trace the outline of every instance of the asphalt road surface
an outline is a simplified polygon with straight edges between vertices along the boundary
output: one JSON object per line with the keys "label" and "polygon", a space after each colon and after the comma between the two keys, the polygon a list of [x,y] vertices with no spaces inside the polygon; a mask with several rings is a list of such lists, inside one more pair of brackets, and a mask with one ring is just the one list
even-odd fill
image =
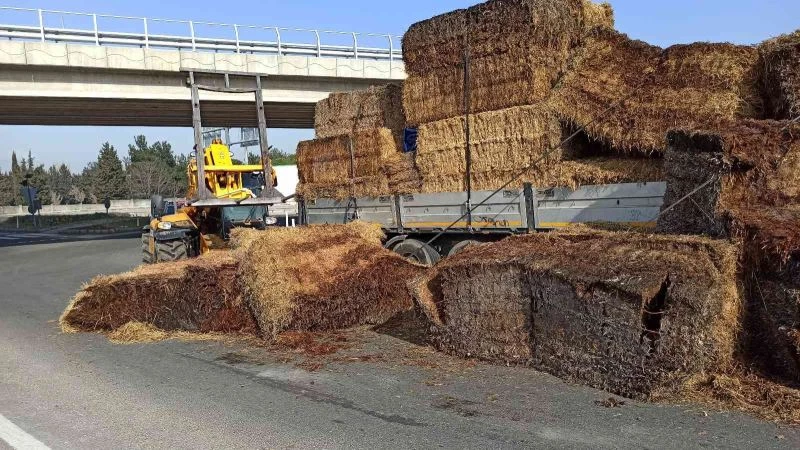
{"label": "asphalt road surface", "polygon": [[59,242],[65,240],[64,237],[56,234],[48,233],[24,232],[0,232],[0,247],[35,244]]}
{"label": "asphalt road surface", "polygon": [[[714,411],[695,405],[653,405],[627,401],[621,407],[605,408],[594,403],[609,397],[608,393],[569,384],[529,369],[498,367],[455,360],[392,336],[368,331],[357,349],[375,358],[341,358],[311,369],[239,343],[166,341],[154,344],[117,345],[96,334],[61,334],[56,323],[60,313],[79,286],[96,274],[122,271],[138,264],[139,240],[127,239],[15,246],[0,250],[0,448],[209,448],[433,448],[444,447],[471,448],[694,448],[699,447],[800,448],[800,430],[761,421],[739,413]],[[425,364],[407,364],[395,355],[418,355]]]}

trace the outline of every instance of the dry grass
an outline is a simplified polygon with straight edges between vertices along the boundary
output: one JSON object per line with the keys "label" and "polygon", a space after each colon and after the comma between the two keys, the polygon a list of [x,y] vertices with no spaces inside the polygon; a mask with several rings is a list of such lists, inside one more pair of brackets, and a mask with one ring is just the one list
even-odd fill
{"label": "dry grass", "polygon": [[354,132],[365,131],[381,128],[387,128],[395,132],[402,130],[406,122],[402,104],[402,89],[400,84],[390,84],[381,86],[375,86],[363,91],[344,92],[331,94],[316,105],[315,123],[316,137],[318,139],[350,134]]}
{"label": "dry grass", "polygon": [[453,353],[504,362],[526,363],[558,376],[627,396],[640,397],[681,377],[732,364],[742,308],[736,276],[736,248],[725,242],[693,237],[648,236],[643,234],[579,230],[510,238],[498,243],[476,246],[440,263],[427,277],[417,284],[417,299],[433,324],[439,324],[438,347]]}
{"label": "dry grass", "polygon": [[411,297],[405,286],[405,280],[424,270],[381,246],[382,233],[379,225],[354,222],[348,225],[277,229],[259,233],[251,230],[235,230],[234,243],[242,263],[239,277],[263,333],[269,339],[284,331],[314,331],[335,329],[364,324],[382,323],[395,314],[412,306]]}
{"label": "dry grass", "polygon": [[61,317],[60,324],[64,332],[115,330],[130,322],[145,323],[166,331],[182,330],[201,332],[230,332],[257,333],[257,326],[241,295],[241,290],[236,280],[237,261],[226,252],[212,252],[202,257],[185,261],[142,266],[132,271],[117,275],[99,276],[89,282],[78,292]]}

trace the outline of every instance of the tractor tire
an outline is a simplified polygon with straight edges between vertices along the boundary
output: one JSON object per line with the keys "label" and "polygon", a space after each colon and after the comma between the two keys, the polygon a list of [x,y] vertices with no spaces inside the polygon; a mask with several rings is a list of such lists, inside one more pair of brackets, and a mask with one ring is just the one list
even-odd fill
{"label": "tractor tire", "polygon": [[156,241],[156,254],[158,262],[163,262],[176,261],[186,259],[189,257],[186,243],[183,240],[177,239],[176,240],[164,241]]}
{"label": "tractor tire", "polygon": [[142,244],[142,259],[143,263],[147,264],[151,264],[155,263],[155,255],[150,250],[149,240],[150,238],[150,233],[143,233],[141,238]]}
{"label": "tractor tire", "polygon": [[432,266],[438,262],[441,258],[440,254],[431,246],[421,241],[414,239],[406,239],[393,247],[392,250],[410,260],[426,266]]}

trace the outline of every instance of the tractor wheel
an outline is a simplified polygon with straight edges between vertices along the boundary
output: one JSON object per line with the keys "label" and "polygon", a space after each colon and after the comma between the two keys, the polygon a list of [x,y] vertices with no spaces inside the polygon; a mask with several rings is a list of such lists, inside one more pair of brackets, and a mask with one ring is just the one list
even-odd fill
{"label": "tractor wheel", "polygon": [[393,247],[392,250],[410,260],[427,266],[431,266],[437,263],[441,257],[437,251],[429,245],[416,239],[406,239]]}
{"label": "tractor wheel", "polygon": [[151,264],[155,262],[155,257],[154,253],[150,251],[150,233],[143,233],[141,241],[142,241],[142,261],[147,264]]}
{"label": "tractor wheel", "polygon": [[176,261],[189,258],[188,251],[186,243],[182,240],[176,239],[177,240],[163,241],[156,241],[156,249],[157,261],[160,262]]}

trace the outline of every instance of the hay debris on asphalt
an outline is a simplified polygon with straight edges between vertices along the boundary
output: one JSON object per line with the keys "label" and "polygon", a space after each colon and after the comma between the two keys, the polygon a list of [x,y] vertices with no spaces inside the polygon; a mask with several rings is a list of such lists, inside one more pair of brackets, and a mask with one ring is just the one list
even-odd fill
{"label": "hay debris on asphalt", "polygon": [[406,282],[423,272],[423,268],[382,247],[382,232],[379,225],[354,222],[347,225],[331,225],[273,229],[263,232],[240,229],[234,231],[234,243],[241,265],[238,275],[264,336],[270,339],[283,331],[319,331],[343,328],[357,325],[382,323],[396,314],[411,308],[413,304]]}
{"label": "hay debris on asphalt", "polygon": [[257,333],[257,325],[242,296],[242,292],[236,279],[238,262],[224,252],[212,252],[202,257],[179,262],[144,265],[123,274],[98,276],[85,285],[76,295],[61,317],[60,322],[62,329],[67,332],[88,331],[109,331],[118,329],[131,322],[146,324],[164,331],[182,330],[200,332]]}
{"label": "hay debris on asphalt", "polygon": [[417,284],[416,294],[419,304],[437,327],[439,348],[452,353],[503,362],[528,364],[554,375],[630,397],[646,397],[658,387],[677,383],[684,377],[732,364],[742,306],[736,275],[737,252],[733,244],[696,237],[677,237],[578,230],[508,238],[501,242],[471,247],[443,262]]}

